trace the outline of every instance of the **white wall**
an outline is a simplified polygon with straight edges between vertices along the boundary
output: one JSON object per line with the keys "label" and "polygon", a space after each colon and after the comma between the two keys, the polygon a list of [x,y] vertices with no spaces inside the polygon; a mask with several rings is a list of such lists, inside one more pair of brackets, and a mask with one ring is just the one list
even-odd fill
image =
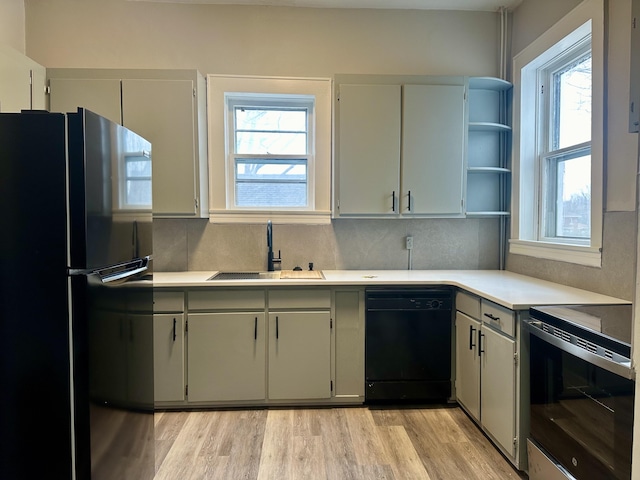
{"label": "white wall", "polygon": [[[567,263],[509,254],[507,258],[507,269],[513,271],[630,300],[634,299],[636,256],[636,175],[638,134],[631,134],[627,131],[629,83],[630,27],[631,0],[612,0],[608,2],[607,63],[606,133],[605,175],[606,179],[603,230],[602,268],[584,267]],[[579,0],[524,0],[513,13],[512,54],[516,54],[578,4]]]}
{"label": "white wall", "polygon": [[130,2],[123,0],[26,0],[27,55],[47,67],[197,68],[203,73],[311,76],[331,76],[336,73],[447,74],[497,75],[498,71],[499,21],[496,13],[328,9]]}
{"label": "white wall", "polygon": [[24,0],[0,0],[0,43],[8,46],[24,54],[25,52],[25,13]]}

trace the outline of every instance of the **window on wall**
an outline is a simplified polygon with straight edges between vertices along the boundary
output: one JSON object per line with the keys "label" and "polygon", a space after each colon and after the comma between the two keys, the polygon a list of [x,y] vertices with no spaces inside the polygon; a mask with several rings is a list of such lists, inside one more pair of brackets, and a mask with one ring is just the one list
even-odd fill
{"label": "window on wall", "polygon": [[510,252],[519,254],[600,267],[602,235],[603,149],[603,63],[604,9],[602,0],[586,0],[514,58],[514,126],[517,133],[514,137],[514,179],[513,216]]}
{"label": "window on wall", "polygon": [[329,223],[331,218],[330,206],[331,176],[331,81],[326,79],[231,76],[208,75],[208,103],[210,202],[209,209],[211,222],[253,223],[271,220],[277,223]]}
{"label": "window on wall", "polygon": [[314,98],[306,96],[250,95],[236,96],[227,93],[227,109],[228,115],[227,132],[229,136],[227,156],[229,170],[233,172],[233,184],[229,191],[229,203],[235,208],[264,209],[304,209],[313,208],[313,198],[310,191],[311,184],[309,172],[313,170],[313,136]]}

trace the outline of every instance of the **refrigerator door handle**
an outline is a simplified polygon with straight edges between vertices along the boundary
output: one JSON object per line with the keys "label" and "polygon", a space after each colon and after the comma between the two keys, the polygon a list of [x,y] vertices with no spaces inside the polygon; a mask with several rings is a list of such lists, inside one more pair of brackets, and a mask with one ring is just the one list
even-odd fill
{"label": "refrigerator door handle", "polygon": [[125,281],[129,278],[134,276],[147,270],[151,256],[145,256],[147,257],[140,258],[127,262],[99,269],[68,269],[68,275],[73,276],[88,276],[93,275],[97,276],[103,284],[119,281]]}

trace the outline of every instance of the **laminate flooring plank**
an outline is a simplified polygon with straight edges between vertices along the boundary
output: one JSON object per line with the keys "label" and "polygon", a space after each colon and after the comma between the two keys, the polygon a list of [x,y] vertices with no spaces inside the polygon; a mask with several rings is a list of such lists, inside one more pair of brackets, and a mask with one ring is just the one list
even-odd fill
{"label": "laminate flooring plank", "polygon": [[377,426],[369,409],[363,408],[358,408],[346,412],[347,424],[351,438],[356,459],[358,465],[367,466],[377,466],[390,465],[390,460],[387,455],[387,451],[383,443],[384,439],[379,434],[380,427]]}
{"label": "laminate flooring plank", "polygon": [[397,479],[408,480],[430,480],[430,477],[421,460],[412,442],[403,426],[383,426],[378,428],[390,462],[394,475]]}
{"label": "laminate flooring plank", "polygon": [[268,411],[266,423],[264,438],[258,473],[258,480],[270,480],[274,479],[285,480],[291,479],[291,473],[293,449],[293,410],[285,410],[277,409]]}
{"label": "laminate flooring plank", "polygon": [[233,427],[233,440],[229,454],[229,459],[223,474],[217,478],[223,479],[244,480],[253,480],[257,479],[259,470],[267,418],[267,410],[249,410],[241,412]]}
{"label": "laminate flooring plank", "polygon": [[360,471],[357,467],[356,455],[351,436],[347,427],[347,418],[361,407],[354,408],[345,408],[319,409],[317,413],[319,420],[321,435],[324,441],[325,463],[326,472],[328,480],[363,480]]}
{"label": "laminate flooring plank", "polygon": [[177,436],[188,418],[189,412],[169,412],[165,414],[165,412],[157,412],[154,414],[155,432],[155,455],[156,473],[166,457],[167,454],[174,443]]}
{"label": "laminate flooring plank", "polygon": [[293,441],[293,453],[291,475],[291,479],[310,480],[326,480],[327,478],[324,450],[324,443],[322,437],[316,436],[294,436]]}
{"label": "laminate flooring plank", "polygon": [[197,458],[200,454],[202,446],[205,441],[212,422],[215,423],[216,417],[215,412],[196,412],[190,412],[174,443],[167,454],[163,462],[157,472],[155,480],[164,480],[189,479],[198,466]]}

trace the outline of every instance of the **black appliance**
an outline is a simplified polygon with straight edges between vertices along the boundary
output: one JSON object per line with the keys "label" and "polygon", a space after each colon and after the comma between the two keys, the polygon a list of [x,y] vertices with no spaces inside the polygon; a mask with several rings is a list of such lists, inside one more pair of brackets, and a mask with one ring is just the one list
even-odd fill
{"label": "black appliance", "polygon": [[0,479],[152,479],[154,475],[152,284],[151,145],[138,135],[89,111],[81,109],[73,113],[26,112],[0,115],[0,204],[3,212],[0,242],[0,290],[3,345],[0,351]]}
{"label": "black appliance", "polygon": [[451,395],[452,321],[453,296],[451,288],[401,288],[367,289],[366,296],[365,343],[365,401],[370,402],[400,402],[447,401]]}
{"label": "black appliance", "polygon": [[631,478],[631,466],[635,379],[631,364],[631,305],[594,305],[590,306],[559,306],[530,308],[530,318],[524,326],[528,336],[530,360],[530,437],[528,441],[529,463],[529,475],[532,480],[556,478],[573,478],[589,480]]}

